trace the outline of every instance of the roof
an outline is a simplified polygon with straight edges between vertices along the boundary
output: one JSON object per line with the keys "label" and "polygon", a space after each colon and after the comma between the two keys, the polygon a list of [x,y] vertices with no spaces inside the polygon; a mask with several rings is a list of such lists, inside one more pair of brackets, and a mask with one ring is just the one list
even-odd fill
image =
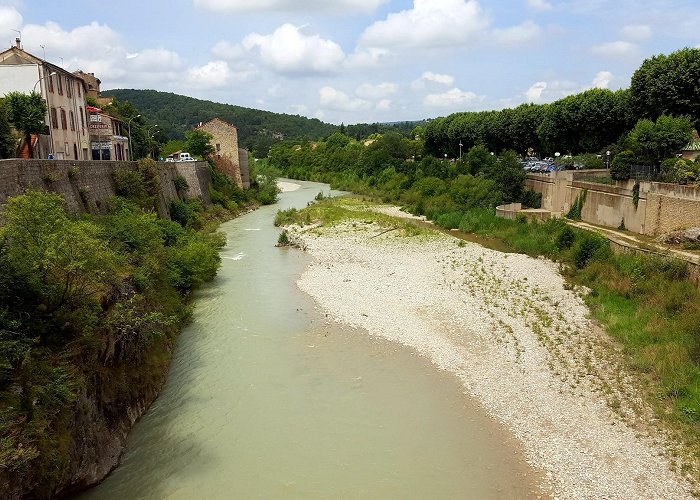
{"label": "roof", "polygon": [[19,48],[14,46],[4,51],[0,52],[0,65],[12,65],[33,64],[47,66],[49,70],[63,73],[65,75],[76,79],[83,83],[83,88],[86,89],[86,85],[83,79],[68,71],[54,64],[53,64]]}
{"label": "roof", "polygon": [[697,130],[693,130],[692,135],[691,141],[683,148],[683,151],[700,151],[700,137],[698,134]]}
{"label": "roof", "polygon": [[217,117],[216,117],[211,120],[202,124],[195,128],[198,129],[202,129],[206,127],[206,125],[218,122],[230,127],[237,129],[237,127],[231,123],[221,119]]}

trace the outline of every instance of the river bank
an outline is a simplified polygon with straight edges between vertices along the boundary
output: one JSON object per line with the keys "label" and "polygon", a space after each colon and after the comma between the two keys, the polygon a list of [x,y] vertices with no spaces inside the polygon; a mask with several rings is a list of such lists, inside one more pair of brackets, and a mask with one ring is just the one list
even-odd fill
{"label": "river bank", "polygon": [[657,433],[651,414],[635,391],[635,380],[625,371],[610,340],[594,326],[582,298],[582,290],[573,290],[562,279],[554,262],[495,251],[438,234],[407,236],[401,229],[386,232],[387,226],[357,219],[330,227],[290,230],[290,239],[307,250],[314,260],[298,281],[299,288],[314,297],[323,312],[342,324],[409,346],[439,368],[457,374],[466,392],[478,400],[490,414],[504,424],[522,442],[529,462],[545,472],[553,496],[568,498],[690,498],[690,486],[671,470],[663,436]]}

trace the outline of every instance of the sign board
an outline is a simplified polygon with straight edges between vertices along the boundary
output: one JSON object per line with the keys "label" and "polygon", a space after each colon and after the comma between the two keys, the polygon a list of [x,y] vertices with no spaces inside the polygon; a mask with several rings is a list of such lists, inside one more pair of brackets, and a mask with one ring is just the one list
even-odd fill
{"label": "sign board", "polygon": [[110,127],[108,124],[104,123],[90,123],[89,126],[90,129],[109,129]]}
{"label": "sign board", "polygon": [[106,149],[110,149],[111,145],[111,142],[107,141],[103,142],[92,142],[91,145],[91,149],[94,150]]}

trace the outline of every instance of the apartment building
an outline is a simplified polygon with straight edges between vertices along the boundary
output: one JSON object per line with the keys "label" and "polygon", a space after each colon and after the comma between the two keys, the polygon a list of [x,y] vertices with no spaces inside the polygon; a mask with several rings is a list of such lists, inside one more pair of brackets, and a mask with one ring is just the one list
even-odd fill
{"label": "apartment building", "polygon": [[33,138],[35,142],[34,156],[38,158],[70,159],[83,160],[91,159],[86,96],[87,87],[84,80],[60,67],[46,61],[23,50],[19,38],[14,46],[0,53],[0,97],[14,91],[26,93],[37,92],[41,94],[48,106],[45,133]]}
{"label": "apartment building", "polygon": [[123,125],[122,121],[101,111],[101,109],[90,106],[87,106],[89,117],[89,133],[91,153],[90,159],[95,160],[108,160],[125,161],[129,159],[128,147],[129,143],[128,137],[124,135]]}

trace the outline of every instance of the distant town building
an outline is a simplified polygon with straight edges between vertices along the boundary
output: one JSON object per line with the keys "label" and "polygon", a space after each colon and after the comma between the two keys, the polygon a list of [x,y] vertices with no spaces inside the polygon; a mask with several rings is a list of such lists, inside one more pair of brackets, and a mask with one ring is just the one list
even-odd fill
{"label": "distant town building", "polygon": [[684,147],[681,153],[682,158],[689,160],[696,160],[700,155],[700,137],[698,134],[697,130],[693,130],[692,137],[690,143]]}
{"label": "distant town building", "polygon": [[102,110],[91,106],[86,106],[89,113],[89,134],[92,160],[106,160],[125,161],[129,159],[129,141],[123,130],[124,125],[121,120],[102,112]]}
{"label": "distant town building", "polygon": [[81,70],[73,72],[74,75],[84,81],[86,86],[86,91],[87,97],[97,100],[99,98],[101,81],[99,78],[95,77],[94,73],[86,73]]}
{"label": "distant town building", "polygon": [[[214,118],[208,122],[199,125],[198,129],[206,132],[212,135],[210,143],[214,149],[214,160],[217,168],[225,174],[241,188],[248,188],[250,185],[247,160],[242,166],[238,142],[238,137],[237,128],[232,124],[218,118]],[[247,179],[247,185],[243,183],[243,178]],[[242,167],[246,168],[244,172]]]}
{"label": "distant town building", "polygon": [[[35,157],[45,158],[85,160],[91,158],[89,151],[89,130],[87,126],[86,97],[86,87],[83,80],[62,68],[24,51],[21,46],[21,42],[17,38],[15,46],[0,53],[0,97],[14,91],[26,93],[39,92],[47,103],[46,129],[44,133],[33,137]],[[28,149],[25,145],[24,150],[28,156]]]}

